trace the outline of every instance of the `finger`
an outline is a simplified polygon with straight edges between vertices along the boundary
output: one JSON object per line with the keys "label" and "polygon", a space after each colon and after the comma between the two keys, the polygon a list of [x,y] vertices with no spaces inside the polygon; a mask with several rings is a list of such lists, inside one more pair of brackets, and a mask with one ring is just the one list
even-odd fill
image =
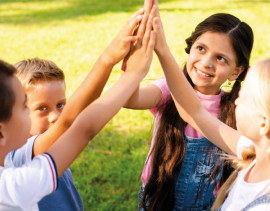
{"label": "finger", "polygon": [[144,17],[141,15],[139,15],[130,20],[130,23],[129,21],[125,31],[125,35],[131,35],[133,34],[135,29],[136,29],[136,27],[142,19]]}
{"label": "finger", "polygon": [[156,17],[155,19],[154,17],[153,24],[153,28],[156,34],[157,33],[158,33],[160,29],[161,25],[160,27],[160,22],[158,17]]}
{"label": "finger", "polygon": [[144,13],[143,18],[138,29],[137,35],[139,39],[142,39],[145,32],[146,27],[148,19],[148,15],[145,14]]}
{"label": "finger", "polygon": [[154,18],[156,17],[156,12],[157,12],[156,10],[156,6],[154,5],[151,10],[151,13],[150,13],[148,21],[150,21],[152,23]]}
{"label": "finger", "polygon": [[147,52],[146,50],[147,54],[148,54],[152,53],[154,49],[155,45],[156,36],[156,32],[152,31],[151,32],[150,38],[147,48]]}
{"label": "finger", "polygon": [[158,0],[153,0],[153,6],[157,7],[156,8],[156,13],[157,17],[161,18],[160,17],[160,16],[158,4]]}
{"label": "finger", "polygon": [[144,8],[141,8],[133,14],[128,20],[128,22],[135,18],[139,15],[142,15],[144,12],[145,11]]}
{"label": "finger", "polygon": [[153,4],[153,0],[145,0],[144,3],[145,14],[149,15]]}
{"label": "finger", "polygon": [[136,36],[129,36],[123,39],[123,41],[125,46],[130,45],[132,41],[133,42],[134,42],[139,38]]}
{"label": "finger", "polygon": [[151,34],[152,28],[152,23],[149,21],[148,21],[146,30],[144,36],[143,40],[142,45],[146,48],[149,42]]}

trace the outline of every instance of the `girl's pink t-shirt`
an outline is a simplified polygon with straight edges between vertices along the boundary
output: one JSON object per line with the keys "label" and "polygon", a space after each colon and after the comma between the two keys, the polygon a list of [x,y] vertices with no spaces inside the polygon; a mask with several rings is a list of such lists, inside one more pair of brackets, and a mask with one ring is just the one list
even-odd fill
{"label": "girl's pink t-shirt", "polygon": [[[161,90],[162,94],[162,98],[159,103],[155,108],[150,109],[150,112],[154,115],[155,119],[155,122],[153,134],[151,145],[145,164],[142,174],[141,178],[142,180],[143,186],[144,188],[150,176],[151,172],[151,158],[150,154],[154,145],[158,128],[159,128],[160,123],[160,119],[162,115],[163,110],[166,103],[171,97],[170,91],[167,85],[166,79],[164,75],[158,79],[150,84],[152,84],[156,86]],[[194,90],[197,94],[204,108],[214,116],[217,117],[219,116],[219,109],[221,97],[224,93],[223,89],[218,95],[205,95],[195,90]],[[195,138],[202,138],[203,136],[197,131],[192,127],[189,124],[185,129],[185,134],[190,137]]]}

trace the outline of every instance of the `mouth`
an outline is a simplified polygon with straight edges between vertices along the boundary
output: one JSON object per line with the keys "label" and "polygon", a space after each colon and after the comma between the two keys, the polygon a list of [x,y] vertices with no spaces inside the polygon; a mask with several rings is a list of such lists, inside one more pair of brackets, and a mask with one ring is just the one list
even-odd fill
{"label": "mouth", "polygon": [[199,70],[200,69],[195,68],[196,73],[201,77],[205,78],[209,78],[214,76],[209,74],[208,74]]}

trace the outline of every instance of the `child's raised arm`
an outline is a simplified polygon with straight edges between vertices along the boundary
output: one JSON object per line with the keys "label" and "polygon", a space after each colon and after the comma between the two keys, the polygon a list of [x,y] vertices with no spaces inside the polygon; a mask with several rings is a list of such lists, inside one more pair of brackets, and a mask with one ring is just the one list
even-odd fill
{"label": "child's raised arm", "polygon": [[99,97],[108,79],[112,69],[114,65],[118,63],[130,50],[131,43],[136,41],[137,37],[132,35],[134,27],[142,20],[143,9],[141,9],[133,14],[131,18],[127,22],[109,45],[104,51],[98,59],[94,65],[90,73],[86,77],[82,83],[79,87],[70,98],[57,122],[52,126],[45,132],[38,137],[34,144],[33,152],[33,156],[43,153],[70,127],[77,116],[84,108],[95,100]]}
{"label": "child's raised arm", "polygon": [[[180,69],[178,65],[170,51],[165,39],[165,38],[161,22],[159,18],[154,18],[154,30],[157,34],[156,44],[161,43],[162,45],[162,51],[156,51],[158,55],[161,64],[170,90],[174,100],[177,109],[182,118],[189,124],[206,137],[213,143],[225,151],[231,154],[236,154],[237,143],[239,138],[240,138],[240,134],[235,130],[220,121],[205,110],[195,93],[193,89]],[[155,0],[155,6],[158,2]]]}
{"label": "child's raised arm", "polygon": [[[131,109],[150,109],[156,107],[160,101],[162,97],[162,95],[161,91],[157,86],[150,84],[145,87],[138,87],[127,102],[125,104],[123,107]],[[146,21],[147,19],[148,13],[149,15],[149,21],[153,23],[153,20],[156,15],[156,9],[154,8],[152,9],[153,0],[145,0],[144,6],[145,10],[145,15],[143,20],[141,21]],[[141,31],[137,31],[139,32],[137,34],[139,38],[141,35]]]}
{"label": "child's raised arm", "polygon": [[57,167],[58,177],[62,174],[84,148],[87,144],[106,124],[120,109],[134,91],[142,79],[147,73],[150,67],[152,59],[155,40],[155,34],[152,30],[152,25],[148,24],[145,31],[144,22],[139,26],[144,28],[143,31],[144,36],[140,39],[138,39],[136,46],[135,46],[127,63],[127,69],[109,91],[84,109],[78,116],[72,125],[47,152],[53,157],[53,158]]}

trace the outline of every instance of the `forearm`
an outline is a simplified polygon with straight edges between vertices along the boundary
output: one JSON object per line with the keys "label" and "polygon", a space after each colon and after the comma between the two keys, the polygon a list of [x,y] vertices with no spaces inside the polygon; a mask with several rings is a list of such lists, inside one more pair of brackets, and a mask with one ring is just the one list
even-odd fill
{"label": "forearm", "polygon": [[138,86],[134,92],[124,105],[123,107],[126,108],[134,109],[136,106],[137,101],[138,103],[139,95],[139,91],[140,87]]}
{"label": "forearm", "polygon": [[77,90],[72,95],[64,109],[59,120],[66,129],[72,124],[74,120],[77,116],[84,108],[95,100],[99,97],[110,75],[112,68],[115,65],[107,61],[103,53],[97,60],[93,67]]}
{"label": "forearm", "polygon": [[[142,75],[135,74],[131,76],[127,74],[131,73],[123,73],[121,77],[113,86],[110,90],[86,108],[81,112],[71,127],[48,151],[53,157],[57,166],[58,175],[60,176],[64,171],[72,162],[79,154],[87,144],[106,124],[120,109],[134,91],[138,87],[139,83],[143,77]],[[66,154],[69,155],[67,160]],[[74,140],[76,140],[76,145],[74,141]]]}

